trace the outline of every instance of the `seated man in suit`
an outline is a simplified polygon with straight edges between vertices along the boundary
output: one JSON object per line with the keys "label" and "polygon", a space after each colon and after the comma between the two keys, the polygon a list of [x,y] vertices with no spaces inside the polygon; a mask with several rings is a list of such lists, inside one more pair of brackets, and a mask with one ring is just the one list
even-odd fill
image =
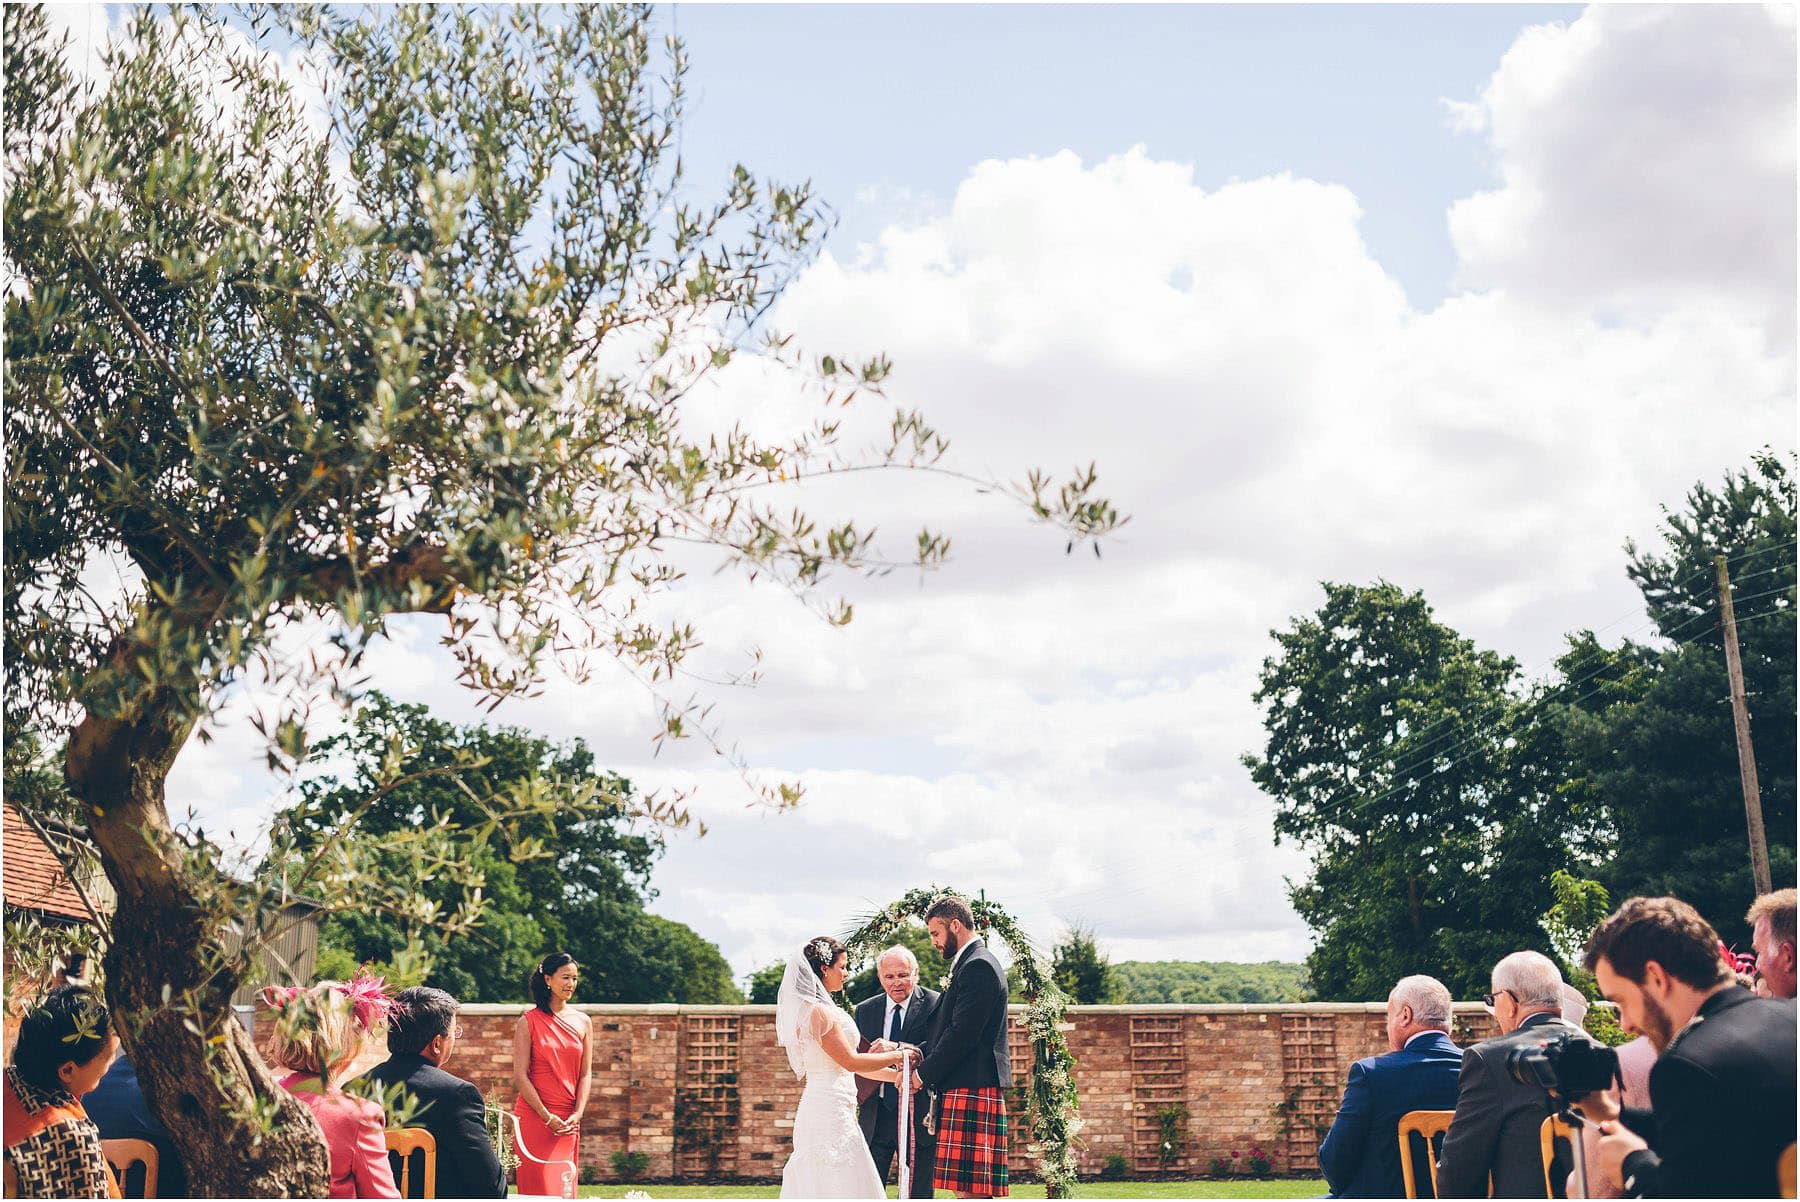
{"label": "seated man in suit", "polygon": [[1429,975],[1405,977],[1395,985],[1388,998],[1386,1024],[1389,1053],[1356,1061],[1351,1067],[1341,1106],[1317,1156],[1334,1198],[1399,1198],[1405,1196],[1397,1133],[1399,1117],[1412,1110],[1450,1110],[1455,1104],[1462,1053],[1448,1037],[1453,1001],[1447,988]]}
{"label": "seated man in suit", "polygon": [[[1445,1138],[1438,1170],[1438,1196],[1488,1198],[1490,1177],[1495,1197],[1542,1197],[1545,1191],[1540,1139],[1541,1123],[1555,1111],[1547,1093],[1541,1088],[1514,1080],[1506,1064],[1513,1049],[1543,1042],[1549,1035],[1580,1030],[1561,1019],[1563,977],[1554,962],[1538,952],[1519,951],[1502,958],[1491,971],[1491,991],[1485,999],[1503,1034],[1464,1049],[1454,1118]],[[1553,1168],[1553,1180],[1561,1180],[1571,1165],[1562,1163]]]}
{"label": "seated man in suit", "polygon": [[429,1130],[436,1141],[436,1195],[442,1198],[506,1198],[507,1182],[484,1122],[484,1099],[476,1086],[443,1070],[460,1033],[457,1001],[443,990],[414,986],[398,993],[390,1018],[387,1038],[391,1057],[368,1072],[367,1077],[385,1090],[401,1082],[420,1106],[412,1122]]}
{"label": "seated man in suit", "polygon": [[1717,933],[1691,906],[1674,898],[1631,898],[1593,933],[1584,959],[1606,997],[1619,1005],[1622,1028],[1646,1035],[1658,1054],[1648,1076],[1653,1112],[1621,1105],[1616,1089],[1586,1096],[1579,1104],[1584,1114],[1599,1123],[1601,1165],[1608,1183],[1640,1197],[1775,1197],[1778,1191],[1777,1160],[1794,1139],[1796,1127],[1796,1009],[1793,1000],[1759,998],[1740,986],[1720,954]]}
{"label": "seated man in suit", "polygon": [[[880,953],[876,967],[883,991],[856,1006],[856,1022],[863,1039],[870,1043],[882,1039],[925,1048],[940,994],[918,986],[918,963],[912,951],[898,944]],[[879,1174],[886,1180],[898,1152],[898,1093],[895,1085],[867,1083],[872,1087],[860,1101],[858,1120]],[[925,1112],[924,1095],[915,1095],[912,1130],[914,1153],[910,1197],[931,1198],[936,1138],[924,1130]]]}

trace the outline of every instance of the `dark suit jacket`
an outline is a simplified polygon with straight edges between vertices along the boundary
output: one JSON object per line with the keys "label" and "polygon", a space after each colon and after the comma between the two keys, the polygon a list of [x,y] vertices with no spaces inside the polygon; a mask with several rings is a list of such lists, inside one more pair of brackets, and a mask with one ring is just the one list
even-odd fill
{"label": "dark suit jacket", "polygon": [[1005,970],[980,939],[973,939],[956,964],[950,984],[941,997],[930,1034],[928,1050],[917,1071],[924,1084],[941,1092],[953,1089],[1008,1088],[1013,1083],[1007,1035],[1007,990]]}
{"label": "dark suit jacket", "polygon": [[[914,1044],[923,1050],[929,1048],[929,1035],[941,995],[935,991],[916,986],[908,1001],[901,1033],[901,1042]],[[884,1027],[888,1000],[885,993],[880,993],[856,1005],[855,1020],[862,1038],[869,1041],[888,1037]],[[862,1100],[859,1109],[859,1122],[866,1140],[872,1138],[881,1104],[878,1089]],[[914,1112],[916,1123],[923,1123],[924,1111],[919,1099],[915,1099]]]}
{"label": "dark suit jacket", "polygon": [[83,1108],[98,1128],[102,1139],[140,1139],[152,1143],[158,1152],[158,1194],[163,1197],[177,1198],[187,1196],[187,1182],[184,1167],[164,1126],[151,1111],[141,1089],[134,1065],[122,1052],[95,1089],[81,1098]]}
{"label": "dark suit jacket", "polygon": [[441,1069],[419,1055],[395,1055],[369,1071],[367,1077],[385,1089],[402,1082],[422,1108],[413,1122],[430,1130],[437,1143],[436,1174],[437,1196],[443,1198],[506,1198],[508,1185],[484,1123],[484,1099],[476,1086]]}
{"label": "dark suit jacket", "polygon": [[1776,1158],[1796,1137],[1796,1002],[1759,998],[1735,985],[1706,999],[1690,1024],[1678,1033],[1651,1068],[1649,1085],[1653,1112],[1627,1108],[1622,1116],[1626,1125],[1646,1139],[1651,1148],[1628,1156],[1623,1166],[1628,1192],[1647,1197],[1777,1197]]}
{"label": "dark suit jacket", "polygon": [[1398,1120],[1411,1110],[1451,1110],[1456,1105],[1459,1072],[1463,1054],[1443,1031],[1417,1034],[1402,1050],[1360,1060],[1352,1065],[1340,1108],[1317,1157],[1334,1197],[1403,1198],[1404,1182],[1398,1148]]}
{"label": "dark suit jacket", "polygon": [[1444,1140],[1438,1172],[1439,1197],[1488,1197],[1490,1171],[1496,1198],[1543,1197],[1544,1173],[1539,1132],[1543,1119],[1555,1112],[1546,1091],[1513,1080],[1505,1064],[1512,1049],[1544,1041],[1548,1035],[1576,1029],[1551,1013],[1529,1015],[1513,1032],[1472,1045],[1464,1051],[1454,1118]]}

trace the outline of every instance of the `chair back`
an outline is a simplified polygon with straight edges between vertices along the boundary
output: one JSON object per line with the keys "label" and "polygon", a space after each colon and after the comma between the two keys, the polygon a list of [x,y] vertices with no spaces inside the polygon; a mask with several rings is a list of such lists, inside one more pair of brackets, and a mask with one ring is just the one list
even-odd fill
{"label": "chair back", "polygon": [[[415,1197],[436,1198],[436,1141],[431,1132],[423,1127],[389,1128],[385,1133],[385,1141],[399,1194],[403,1198]],[[415,1154],[420,1157],[421,1169],[417,1177],[410,1174]],[[421,1186],[422,1192],[409,1191],[409,1178]]]}
{"label": "chair back", "polygon": [[[1416,1110],[1405,1113],[1400,1119],[1397,1130],[1405,1195],[1408,1199],[1437,1198],[1436,1164],[1443,1137],[1450,1125],[1455,1111],[1447,1110]],[[1430,1191],[1423,1195],[1419,1193],[1414,1160],[1415,1154],[1413,1138],[1416,1134],[1421,1138],[1428,1169]]]}
{"label": "chair back", "polygon": [[[143,1139],[103,1139],[102,1145],[105,1158],[111,1167],[122,1196],[126,1198],[156,1198],[159,1158],[155,1145]],[[134,1187],[131,1178],[132,1169],[140,1164],[143,1170],[136,1180],[140,1183]]]}
{"label": "chair back", "polygon": [[1786,1199],[1796,1198],[1796,1146],[1790,1143],[1780,1155],[1778,1161],[1778,1174],[1779,1196]]}
{"label": "chair back", "polygon": [[1567,1197],[1564,1181],[1558,1180],[1553,1168],[1558,1141],[1568,1148],[1570,1157],[1574,1157],[1576,1150],[1573,1131],[1559,1115],[1550,1115],[1540,1124],[1540,1151],[1545,1183],[1545,1198],[1556,1199]]}

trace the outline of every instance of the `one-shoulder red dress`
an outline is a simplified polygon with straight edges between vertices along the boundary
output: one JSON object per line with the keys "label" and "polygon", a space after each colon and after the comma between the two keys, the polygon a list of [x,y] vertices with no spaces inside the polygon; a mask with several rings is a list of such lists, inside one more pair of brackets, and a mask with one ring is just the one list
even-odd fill
{"label": "one-shoulder red dress", "polygon": [[[528,1078],[545,1108],[556,1118],[566,1118],[574,1112],[582,1060],[583,1036],[557,1017],[534,1007],[525,1013],[530,1033]],[[559,1136],[548,1127],[521,1095],[515,1101],[514,1111],[518,1120],[520,1161],[517,1171],[517,1187],[519,1194],[572,1198],[576,1197],[578,1132]]]}

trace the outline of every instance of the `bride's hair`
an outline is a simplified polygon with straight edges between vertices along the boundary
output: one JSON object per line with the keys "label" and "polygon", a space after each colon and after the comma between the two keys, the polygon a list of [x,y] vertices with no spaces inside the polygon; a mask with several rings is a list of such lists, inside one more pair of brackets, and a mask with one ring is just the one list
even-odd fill
{"label": "bride's hair", "polygon": [[808,942],[803,949],[803,954],[815,973],[822,979],[824,970],[835,962],[838,957],[846,951],[845,945],[837,939],[829,936],[820,936]]}

